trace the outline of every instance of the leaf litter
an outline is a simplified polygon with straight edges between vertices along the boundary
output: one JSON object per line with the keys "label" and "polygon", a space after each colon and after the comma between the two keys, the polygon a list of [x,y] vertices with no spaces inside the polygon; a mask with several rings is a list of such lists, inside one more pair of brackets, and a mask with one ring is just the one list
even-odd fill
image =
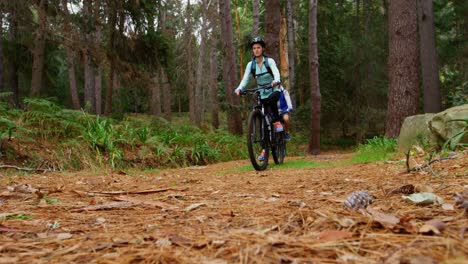
{"label": "leaf litter", "polygon": [[[248,161],[236,161],[202,167],[167,170],[165,176],[156,181],[152,172],[138,172],[146,177],[112,173],[97,176],[92,173],[57,173],[41,177],[13,176],[15,185],[0,176],[0,197],[5,200],[1,205],[3,219],[0,219],[0,261],[13,261],[17,263],[220,263],[393,263],[454,262],[467,257],[468,245],[464,239],[468,223],[465,213],[468,157],[462,152],[457,158],[432,165],[439,171],[450,168],[443,181],[422,172],[402,173],[405,169],[401,164],[381,162],[322,168],[280,169],[266,170],[260,178],[257,173],[236,171],[236,167],[248,165]],[[419,205],[403,201],[399,195],[410,195],[415,192],[431,192],[443,199],[448,206],[429,204]],[[343,203],[350,194],[365,189],[376,198],[358,210],[347,209]],[[31,202],[38,198],[37,190],[47,196],[54,190],[55,203],[36,204]],[[335,160],[350,158],[348,154],[329,154]],[[180,175],[184,175],[183,189],[174,187],[174,183],[180,183]],[[306,157],[312,161],[321,162],[318,158]]]}

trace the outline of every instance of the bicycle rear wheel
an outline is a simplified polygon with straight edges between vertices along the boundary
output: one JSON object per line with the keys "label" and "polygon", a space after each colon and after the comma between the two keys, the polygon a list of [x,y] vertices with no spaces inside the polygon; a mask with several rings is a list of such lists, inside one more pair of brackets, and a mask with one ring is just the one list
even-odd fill
{"label": "bicycle rear wheel", "polygon": [[[255,110],[250,113],[248,121],[247,142],[248,150],[250,159],[253,166],[255,170],[260,171],[265,170],[268,164],[269,152],[267,138],[265,137],[264,130],[263,114],[259,110]],[[258,158],[261,154],[263,149],[265,151],[263,160],[258,160]]]}
{"label": "bicycle rear wheel", "polygon": [[275,164],[283,164],[286,153],[286,145],[284,137],[284,132],[275,132],[274,146],[272,146],[272,154]]}

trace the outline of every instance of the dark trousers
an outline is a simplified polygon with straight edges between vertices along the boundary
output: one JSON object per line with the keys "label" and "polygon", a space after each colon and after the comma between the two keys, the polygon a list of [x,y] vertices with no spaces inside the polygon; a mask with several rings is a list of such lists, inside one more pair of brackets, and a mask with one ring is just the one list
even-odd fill
{"label": "dark trousers", "polygon": [[265,108],[267,113],[272,113],[273,118],[273,122],[275,122],[279,121],[278,106],[277,104],[280,97],[280,92],[278,91],[274,91],[268,98],[262,99],[261,98],[261,103],[263,104]]}

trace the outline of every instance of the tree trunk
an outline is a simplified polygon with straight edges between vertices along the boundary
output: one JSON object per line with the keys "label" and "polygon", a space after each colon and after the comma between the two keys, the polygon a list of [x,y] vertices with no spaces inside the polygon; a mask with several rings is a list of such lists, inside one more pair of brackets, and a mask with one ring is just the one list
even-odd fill
{"label": "tree trunk", "polygon": [[85,37],[86,47],[84,50],[85,54],[84,55],[84,98],[85,106],[88,107],[91,113],[96,113],[95,96],[95,87],[94,72],[92,63],[91,52],[92,44],[93,40],[91,31],[92,17],[92,0],[84,0],[83,7],[83,11],[87,20],[85,32]]}
{"label": "tree trunk", "polygon": [[[108,55],[109,66],[109,70],[107,78],[106,86],[105,103],[105,108],[104,112],[106,116],[112,113],[112,101],[113,93],[115,88],[114,83],[114,79],[115,79],[114,75],[116,75],[115,70],[115,60],[112,55]],[[108,24],[109,28],[109,39],[107,45],[109,51],[108,54],[113,53],[115,49],[114,47],[115,41],[116,31],[115,27],[117,23],[117,12],[118,12],[117,8],[116,3],[110,5]]]}
{"label": "tree trunk", "polygon": [[73,109],[78,110],[81,108],[78,93],[76,80],[75,65],[74,53],[71,46],[72,44],[70,30],[71,32],[70,20],[68,8],[68,0],[64,0],[62,1],[64,21],[63,27],[64,33],[70,33],[66,36],[65,41],[66,60],[67,64],[69,80],[69,89],[72,101]]}
{"label": "tree trunk", "polygon": [[[20,107],[19,92],[19,77],[18,73],[19,69],[18,60],[19,62],[19,57],[17,52],[17,48],[15,46],[14,50],[13,59],[9,62],[10,74],[10,89],[12,93],[12,97],[13,103],[16,107]],[[18,37],[18,23],[17,12],[14,10],[11,11],[9,25],[10,23],[10,40],[13,45],[17,45]]]}
{"label": "tree trunk", "polygon": [[308,152],[313,155],[320,155],[320,144],[321,100],[321,96],[319,82],[319,64],[318,53],[317,30],[317,16],[318,0],[309,0],[309,66],[311,90],[311,127]]}
{"label": "tree trunk", "polygon": [[441,111],[442,109],[441,95],[439,83],[438,67],[436,45],[435,36],[433,7],[432,0],[418,0],[418,13],[420,45],[420,61],[422,76],[422,82],[424,98],[424,113],[436,113]]}
{"label": "tree trunk", "polygon": [[295,60],[294,51],[295,47],[294,34],[295,34],[294,27],[294,17],[293,0],[288,0],[287,3],[288,30],[288,48],[289,70],[289,90],[293,106],[294,108],[296,105],[296,98],[295,77]]}
{"label": "tree trunk", "polygon": [[[218,44],[217,37],[213,35],[211,39],[211,49],[210,72],[210,98],[212,126],[217,129],[219,128],[219,111],[218,90],[218,55],[217,57],[218,51],[217,46]],[[214,32],[217,29],[213,29]]]}
{"label": "tree trunk", "polygon": [[36,8],[38,12],[39,16],[38,24],[36,29],[34,33],[35,37],[34,43],[35,45],[32,52],[33,59],[32,72],[32,77],[29,96],[31,97],[35,97],[40,95],[42,87],[42,81],[44,62],[45,44],[46,38],[45,40],[46,22],[46,14],[47,0],[40,0]]}
{"label": "tree trunk", "polygon": [[[290,89],[289,76],[289,63],[288,52],[289,46],[288,48],[287,23],[286,16],[282,14],[281,18],[280,31],[280,38],[279,36],[280,42],[280,73],[282,80],[284,86],[288,89]],[[285,9],[283,9],[283,13],[287,13]]]}
{"label": "tree trunk", "polygon": [[161,78],[162,84],[161,82],[162,87],[162,91],[163,95],[162,96],[163,100],[162,105],[164,116],[165,119],[169,121],[171,120],[172,111],[171,110],[171,101],[172,103],[171,97],[172,99],[171,92],[171,85],[169,81],[169,79],[165,70],[162,66],[161,68]]}
{"label": "tree trunk", "polygon": [[118,113],[122,113],[123,111],[123,109],[121,103],[121,93],[122,95],[121,88],[121,81],[119,76],[116,70],[113,70],[112,77],[112,89],[115,99],[114,99],[116,102],[114,111]]}
{"label": "tree trunk", "polygon": [[219,29],[218,22],[219,24],[217,8],[218,10],[218,4],[216,0],[215,0],[212,5],[210,9],[209,16],[210,25],[211,29],[211,48],[210,55],[211,53],[209,64],[210,62],[210,69],[209,73],[210,77],[209,88],[208,105],[210,106],[211,114],[211,123],[214,128],[218,129],[220,124],[219,119],[219,110],[218,87],[218,49]]}
{"label": "tree trunk", "polygon": [[259,8],[260,4],[260,0],[253,0],[253,26],[252,35],[253,37],[257,37],[259,33],[259,28],[260,20],[259,22],[260,17],[260,13]]}
{"label": "tree trunk", "polygon": [[4,85],[4,77],[3,79],[4,73],[4,69],[3,64],[4,58],[3,51],[3,13],[1,9],[0,11],[0,26],[1,24],[0,29],[0,93],[3,93]]}
{"label": "tree trunk", "polygon": [[219,0],[221,32],[221,36],[223,56],[223,75],[226,99],[228,103],[227,115],[228,124],[228,128],[231,133],[241,135],[242,133],[242,125],[241,116],[238,109],[239,103],[239,99],[232,93],[238,84],[237,75],[237,69],[235,61],[235,50],[233,40],[233,35],[230,0]]}
{"label": "tree trunk", "polygon": [[[160,75],[162,94],[162,110],[164,118],[169,121],[171,120],[172,111],[171,108],[172,104],[171,87],[169,79],[165,69],[162,65],[160,68]],[[166,19],[167,18],[166,9],[161,6],[161,1],[158,2],[158,7],[160,11],[159,17],[159,24],[158,22],[159,29],[166,37],[170,37],[170,33],[167,28]]]}
{"label": "tree trunk", "polygon": [[265,7],[265,17],[268,19],[265,19],[265,30],[266,36],[265,36],[267,55],[275,60],[276,63],[280,63],[279,57],[280,45],[279,37],[280,35],[281,14],[280,5],[280,0],[269,0]]}
{"label": "tree trunk", "polygon": [[[101,62],[97,62],[100,64],[95,68],[94,82],[95,102],[95,106],[96,114],[100,115],[101,113],[102,115],[102,69]],[[97,29],[95,33],[95,47],[98,48],[101,41],[101,32],[100,25],[97,25]]]}
{"label": "tree trunk", "polygon": [[161,117],[162,113],[161,108],[161,89],[159,79],[159,73],[157,72],[156,74],[151,80],[149,84],[149,89],[151,96],[150,106],[150,110],[151,114],[157,116],[157,117]]}
{"label": "tree trunk", "polygon": [[388,106],[385,136],[393,138],[398,137],[403,120],[408,116],[418,114],[419,91],[418,70],[418,47],[416,1],[408,0],[393,0],[389,2],[389,82]]}
{"label": "tree trunk", "polygon": [[191,56],[192,44],[193,39],[192,32],[192,17],[191,9],[190,0],[187,0],[187,9],[186,13],[187,15],[187,19],[186,32],[185,32],[187,40],[186,48],[186,52],[190,54],[187,58],[187,93],[189,97],[189,112],[190,122],[194,124],[195,122],[195,93],[193,68],[194,70],[193,56]]}
{"label": "tree trunk", "polygon": [[203,60],[205,57],[205,53],[207,38],[207,14],[206,16],[208,5],[207,1],[202,1],[202,14],[201,21],[202,19],[201,32],[201,42],[200,42],[198,58],[196,75],[195,98],[195,113],[194,118],[195,116],[194,122],[196,126],[200,127],[202,119],[203,113],[203,90],[204,70]]}
{"label": "tree trunk", "polygon": [[[242,49],[241,28],[238,7],[238,0],[235,0],[235,10],[236,20],[238,39],[238,46],[239,50],[243,50]],[[239,63],[240,71],[239,69],[240,79],[244,78],[243,77],[243,64],[244,66],[242,52],[239,52],[239,59],[240,65]]]}

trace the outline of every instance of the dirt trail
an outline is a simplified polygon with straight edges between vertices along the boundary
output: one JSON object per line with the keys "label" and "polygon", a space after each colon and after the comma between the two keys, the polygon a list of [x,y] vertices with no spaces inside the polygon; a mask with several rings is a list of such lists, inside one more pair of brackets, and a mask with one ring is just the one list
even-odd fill
{"label": "dirt trail", "polygon": [[[284,169],[278,167],[262,172],[238,170],[239,167],[250,165],[248,161],[227,162],[208,166],[148,172],[108,173],[54,173],[25,176],[0,176],[0,222],[0,263],[411,263],[434,263],[446,261],[450,263],[467,263],[468,243],[464,231],[468,226],[467,216],[460,208],[436,205],[418,206],[402,200],[400,194],[388,194],[392,190],[406,184],[415,184],[419,189],[431,190],[450,204],[454,204],[453,192],[461,192],[468,187],[468,154],[460,153],[456,159],[432,164],[435,176],[430,172],[406,173],[404,164],[382,162],[314,168]],[[343,201],[350,192],[367,189],[377,197],[372,206],[374,217],[358,212],[343,209]],[[424,223],[435,218],[446,224],[440,235],[423,234],[419,232]],[[332,161],[349,159],[351,155],[329,153],[317,157],[293,158],[326,163]],[[400,220],[393,224],[391,216]],[[145,193],[139,191],[152,190]]]}

